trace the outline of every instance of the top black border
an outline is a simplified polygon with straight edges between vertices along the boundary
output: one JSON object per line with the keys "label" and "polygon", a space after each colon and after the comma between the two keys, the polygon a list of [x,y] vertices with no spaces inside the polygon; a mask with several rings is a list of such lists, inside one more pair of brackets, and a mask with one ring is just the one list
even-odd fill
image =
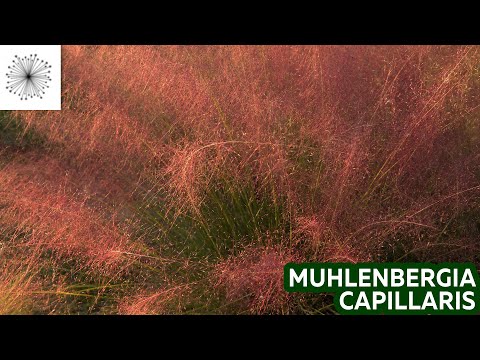
{"label": "top black border", "polygon": [[[260,5],[234,4],[209,7],[201,2],[195,7],[188,4],[180,4],[178,9],[166,8],[163,3],[152,5],[133,3],[124,8],[117,5],[100,9],[98,5],[87,7],[82,3],[83,8],[75,8],[66,12],[53,14],[44,19],[38,19],[32,16],[5,16],[0,22],[0,44],[164,44],[354,44],[480,44],[480,27],[475,12],[465,8],[460,9],[450,6],[441,13],[437,10],[440,6],[421,12],[417,7],[403,3],[396,4],[394,9],[383,10],[384,6],[380,3],[367,9],[366,4],[361,4],[361,9],[352,8],[350,4],[341,4],[335,9],[329,8],[323,4],[296,6],[279,3],[269,8],[260,8]],[[5,12],[19,14],[18,9]]]}

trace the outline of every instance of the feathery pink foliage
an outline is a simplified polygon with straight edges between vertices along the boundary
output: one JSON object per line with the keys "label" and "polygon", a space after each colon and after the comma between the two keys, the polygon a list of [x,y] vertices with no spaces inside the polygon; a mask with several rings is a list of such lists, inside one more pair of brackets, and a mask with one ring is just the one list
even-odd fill
{"label": "feathery pink foliage", "polygon": [[[1,226],[31,233],[27,241],[66,259],[80,259],[83,267],[110,274],[137,264],[162,250],[168,238],[145,239],[136,234],[143,229],[140,208],[161,204],[163,212],[174,211],[176,216],[201,216],[201,205],[225,177],[255,189],[255,197],[265,196],[285,205],[283,211],[291,226],[291,237],[265,246],[260,242],[250,246],[238,255],[218,260],[212,275],[229,302],[244,297],[242,308],[254,313],[287,312],[291,298],[281,288],[281,269],[286,262],[307,259],[318,261],[366,261],[393,256],[396,261],[415,253],[418,259],[478,261],[480,170],[480,80],[479,73],[480,47],[474,46],[63,46],[63,111],[15,111],[26,132],[33,131],[45,138],[46,147],[25,153],[0,149],[0,182]],[[172,281],[122,298],[119,308],[122,313],[151,313],[167,311],[171,303],[196,287]],[[400,256],[392,250],[402,248]]]}
{"label": "feathery pink foliage", "polygon": [[228,259],[218,264],[215,270],[215,276],[217,280],[215,287],[226,290],[226,298],[229,303],[238,303],[238,302],[246,304],[249,311],[253,313],[275,313],[285,311],[288,306],[290,295],[285,292],[283,288],[283,269],[284,265],[290,262],[298,262],[302,259],[293,253],[290,249],[284,249],[278,247],[250,248],[246,249],[239,255]]}

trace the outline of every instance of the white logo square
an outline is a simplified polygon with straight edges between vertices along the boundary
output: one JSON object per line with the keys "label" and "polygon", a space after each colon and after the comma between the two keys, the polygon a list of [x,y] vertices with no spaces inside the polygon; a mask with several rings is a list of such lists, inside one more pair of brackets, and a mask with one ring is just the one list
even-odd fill
{"label": "white logo square", "polygon": [[61,45],[0,45],[0,110],[61,110]]}

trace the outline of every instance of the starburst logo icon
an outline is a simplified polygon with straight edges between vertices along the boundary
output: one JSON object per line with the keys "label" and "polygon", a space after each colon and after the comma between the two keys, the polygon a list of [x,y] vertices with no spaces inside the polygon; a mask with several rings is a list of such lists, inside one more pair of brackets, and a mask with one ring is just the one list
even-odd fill
{"label": "starburst logo icon", "polygon": [[36,54],[28,56],[20,57],[16,54],[12,65],[8,66],[8,71],[6,75],[8,79],[6,88],[9,92],[19,96],[21,100],[33,99],[35,97],[42,99],[46,89],[49,88],[48,83],[52,80],[50,76],[52,66],[48,64],[48,62],[39,59]]}

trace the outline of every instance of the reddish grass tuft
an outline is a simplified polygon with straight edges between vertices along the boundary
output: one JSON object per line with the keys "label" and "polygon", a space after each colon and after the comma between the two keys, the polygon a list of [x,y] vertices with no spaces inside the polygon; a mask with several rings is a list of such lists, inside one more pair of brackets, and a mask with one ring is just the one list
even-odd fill
{"label": "reddish grass tuft", "polygon": [[300,262],[300,257],[294,254],[291,249],[286,249],[276,246],[277,247],[252,248],[248,248],[237,256],[233,256],[218,264],[214,272],[214,277],[216,280],[215,287],[224,290],[227,302],[237,306],[245,307],[247,312],[254,313],[281,313],[287,311],[291,295],[287,294],[283,289],[283,269],[284,265],[290,262]]}
{"label": "reddish grass tuft", "polygon": [[86,205],[87,200],[70,192],[67,188],[60,185],[69,182],[68,176],[61,172],[51,170],[52,163],[41,159],[39,163],[12,163],[3,168],[0,177],[0,189],[1,204],[7,208],[0,216],[1,224],[13,226],[19,231],[30,233],[26,246],[36,247],[40,246],[46,251],[48,250],[64,259],[73,259],[84,262],[84,266],[90,269],[101,269],[106,272],[115,271],[125,260],[121,253],[132,251],[133,246],[129,244],[127,236],[123,234],[114,222],[108,223]]}
{"label": "reddish grass tuft", "polygon": [[[192,284],[179,294],[164,284],[191,284],[183,266],[166,270],[155,261],[165,257],[175,262],[207,263],[215,268],[216,290],[226,291],[226,308],[255,313],[287,312],[291,299],[281,287],[281,267],[290,260],[324,261],[478,261],[480,170],[480,79],[479,75],[480,47],[474,46],[64,46],[62,50],[63,82],[63,111],[27,111],[8,113],[23,127],[0,135],[0,229],[4,235],[23,235],[11,241],[15,246],[41,248],[42,256],[55,258],[56,264],[78,262],[71,271],[97,273],[102,284],[122,278],[127,284],[134,283],[139,295],[122,289],[120,310],[124,313],[160,313],[168,310],[177,296],[194,298],[203,288]],[[199,256],[198,244],[186,247],[177,236],[202,244],[201,234],[219,244],[234,244],[217,257]],[[273,237],[267,244],[255,242],[238,256],[231,255],[246,246],[244,237],[223,239],[239,232],[234,225],[239,221],[256,234],[248,239]],[[11,145],[18,139],[27,144],[32,133],[43,139],[38,148]],[[208,200],[217,207],[211,218],[203,218]],[[238,197],[232,204],[222,203],[222,196]],[[240,187],[220,194],[225,183]],[[239,196],[243,184],[250,199]],[[238,299],[238,309],[228,305]],[[5,119],[1,113],[0,130]]]}

